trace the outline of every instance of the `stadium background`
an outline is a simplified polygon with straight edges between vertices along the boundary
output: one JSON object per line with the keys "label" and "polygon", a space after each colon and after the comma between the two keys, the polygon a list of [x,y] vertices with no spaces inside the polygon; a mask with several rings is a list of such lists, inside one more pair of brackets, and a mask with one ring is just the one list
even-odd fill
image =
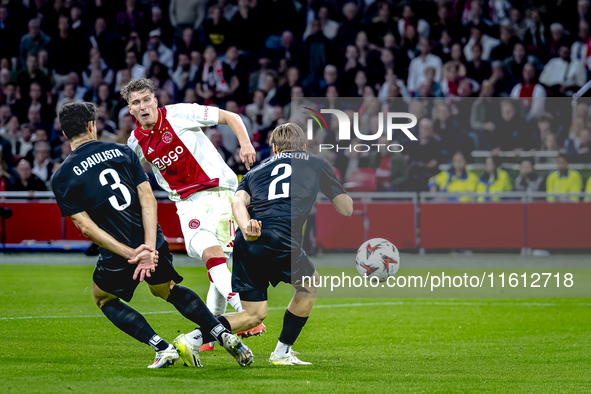
{"label": "stadium background", "polygon": [[[248,340],[257,360],[252,368],[240,369],[218,350],[201,355],[205,368],[197,371],[176,367],[148,374],[144,367],[154,353],[110,325],[92,302],[90,280],[96,257],[39,251],[84,251],[89,247],[69,219],[61,219],[46,180],[69,152],[55,115],[62,104],[76,100],[94,101],[103,111],[97,124],[101,140],[125,143],[134,126],[117,89],[131,77],[147,76],[155,82],[160,105],[177,102],[207,103],[241,113],[262,161],[270,153],[266,137],[276,124],[297,119],[290,109],[291,97],[358,97],[379,102],[379,109],[397,108],[427,120],[415,128],[420,140],[415,147],[404,141],[405,154],[388,156],[345,152],[326,155],[355,199],[355,215],[347,220],[337,217],[325,199],[319,202],[308,227],[308,250],[355,250],[367,237],[386,237],[405,251],[427,250],[427,254],[403,254],[401,275],[422,274],[428,270],[525,269],[555,272],[588,267],[588,247],[591,207],[584,195],[546,196],[546,177],[555,171],[560,152],[581,175],[581,184],[564,184],[555,192],[583,192],[589,183],[589,107],[583,98],[574,105],[570,95],[588,80],[589,0],[527,1],[488,0],[410,1],[218,0],[142,1],[0,0],[0,207],[12,208],[12,217],[2,221],[8,251],[38,251],[0,254],[0,327],[4,362],[0,363],[0,392],[138,392],[138,387],[157,392],[389,392],[395,391],[502,392],[587,392],[590,384],[588,299],[509,298],[447,299],[320,298],[296,347],[315,368],[284,371],[266,366],[266,353],[272,349],[291,293],[288,285],[270,290],[268,334]],[[430,189],[429,179],[448,170],[457,149],[466,157],[466,169],[483,177],[480,190],[492,191],[485,174],[486,158],[492,155],[511,180],[495,186],[509,194],[447,195]],[[179,319],[171,305],[155,302],[145,285],[139,286],[132,303],[168,340],[194,327]],[[353,253],[322,253],[312,258],[321,275],[356,274]],[[205,131],[238,175],[246,171],[236,159],[237,142],[230,130],[219,127]],[[173,257],[189,288],[207,294],[206,270],[181,252]],[[174,207],[159,191],[159,219],[170,242],[181,235]],[[516,254],[534,249],[552,250],[547,260]],[[534,175],[523,176],[521,158],[532,158]],[[364,120],[370,127],[375,120],[375,106]],[[320,135],[317,144],[334,141],[334,135]],[[503,105],[516,113],[503,119],[500,114]],[[512,252],[468,255],[467,250]],[[477,189],[459,182],[456,186],[470,194]],[[430,53],[425,63],[415,61],[421,51]],[[483,62],[472,61],[481,48]]]}
{"label": "stadium background", "polygon": [[[550,192],[591,192],[590,112],[587,100],[572,101],[570,96],[586,83],[589,72],[590,14],[588,0],[549,2],[471,1],[467,0],[394,2],[384,1],[134,1],[27,1],[3,0],[0,4],[0,187],[2,205],[12,209],[14,216],[7,220],[3,238],[16,249],[76,249],[80,244],[44,241],[84,239],[68,219],[62,220],[48,190],[51,175],[70,151],[56,116],[63,103],[84,100],[95,102],[102,110],[98,125],[99,140],[125,143],[135,126],[118,91],[129,78],[145,76],[154,81],[160,106],[180,101],[216,105],[241,114],[262,161],[271,154],[266,138],[277,124],[292,121],[305,125],[301,114],[291,113],[290,98],[359,97],[377,104],[359,108],[368,128],[377,123],[378,111],[396,110],[413,112],[420,122],[414,130],[420,141],[406,144],[403,154],[360,153],[343,150],[324,154],[350,192],[358,193],[354,229],[346,238],[329,230],[339,219],[319,203],[311,248],[332,249],[350,248],[375,235],[390,239],[404,249],[588,249],[583,230],[591,214],[589,204],[547,204],[534,193],[546,191],[547,177],[556,170],[557,155],[562,154],[570,161],[570,174],[559,185],[552,183]],[[238,141],[228,127],[220,126],[205,131],[229,166],[240,176],[247,171],[238,159]],[[424,193],[442,190],[471,192],[530,192],[493,198],[473,198],[478,204],[451,204]],[[174,209],[163,198],[158,216],[171,242],[181,235]],[[452,156],[459,150],[467,162],[447,184],[437,183],[436,174],[448,172],[453,177]],[[330,131],[309,143],[309,151],[317,151],[317,144],[335,142],[335,135]],[[486,157],[494,156],[494,169],[486,172]],[[479,178],[477,182],[463,182],[472,171]],[[453,222],[455,232],[441,231]],[[146,165],[155,190],[159,189]],[[580,201],[571,196],[561,200]],[[24,223],[44,223],[34,227]]]}

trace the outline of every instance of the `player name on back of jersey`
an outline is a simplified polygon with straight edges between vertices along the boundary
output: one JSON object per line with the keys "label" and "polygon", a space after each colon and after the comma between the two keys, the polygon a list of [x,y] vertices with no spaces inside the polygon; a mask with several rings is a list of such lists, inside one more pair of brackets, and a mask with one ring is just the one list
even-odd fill
{"label": "player name on back of jersey", "polygon": [[283,152],[273,156],[267,161],[261,164],[261,167],[267,166],[277,160],[286,158],[293,159],[309,160],[310,156],[311,155],[305,152]]}
{"label": "player name on back of jersey", "polygon": [[89,156],[85,159],[81,161],[79,166],[74,166],[73,170],[77,176],[81,175],[89,169],[98,164],[115,158],[124,156],[122,152],[118,149],[111,149],[96,153]]}

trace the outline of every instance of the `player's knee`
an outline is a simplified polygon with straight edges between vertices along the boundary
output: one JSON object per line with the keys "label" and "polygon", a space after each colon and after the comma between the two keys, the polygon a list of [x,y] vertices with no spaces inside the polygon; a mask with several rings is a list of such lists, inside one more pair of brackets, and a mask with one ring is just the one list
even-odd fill
{"label": "player's knee", "polygon": [[306,281],[304,287],[310,294],[315,296],[318,289],[318,284],[321,284],[319,275],[317,271],[315,271],[310,281]]}
{"label": "player's knee", "polygon": [[167,300],[167,299],[170,294],[171,287],[167,284],[165,284],[165,285],[151,286],[149,286],[150,291],[153,296],[161,298],[165,300]]}
{"label": "player's knee", "polygon": [[149,289],[152,295],[156,297],[160,297],[158,290],[154,288],[151,286],[149,286]]}
{"label": "player's knee", "polygon": [[202,260],[207,263],[210,259],[215,258],[224,258],[225,256],[221,247],[219,246],[214,246],[204,250],[202,254]]}
{"label": "player's knee", "polygon": [[117,298],[107,297],[94,297],[95,303],[96,304],[98,308],[102,310],[104,306],[105,305],[110,301],[111,301]]}
{"label": "player's knee", "polygon": [[256,315],[255,315],[257,322],[258,320],[257,325],[263,322],[263,321],[267,316],[267,311],[265,310],[259,310],[261,311],[257,311]]}
{"label": "player's knee", "polygon": [[251,311],[249,314],[250,321],[249,322],[252,327],[255,327],[261,324],[267,316],[267,312],[264,308],[259,310]]}

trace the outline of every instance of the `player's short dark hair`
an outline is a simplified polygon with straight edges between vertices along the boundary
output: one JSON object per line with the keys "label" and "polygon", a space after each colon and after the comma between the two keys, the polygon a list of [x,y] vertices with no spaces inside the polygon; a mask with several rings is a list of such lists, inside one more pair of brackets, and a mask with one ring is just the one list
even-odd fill
{"label": "player's short dark hair", "polygon": [[133,92],[142,92],[148,90],[151,94],[155,94],[155,90],[153,82],[149,79],[145,78],[136,78],[138,79],[133,79],[129,81],[126,85],[122,87],[120,92],[125,101],[129,102],[130,97]]}
{"label": "player's short dark hair", "polygon": [[69,140],[83,134],[88,133],[88,122],[95,122],[98,116],[98,108],[92,103],[87,102],[79,103],[73,102],[75,103],[68,103],[63,106],[59,113],[59,119],[63,132]]}
{"label": "player's short dark hair", "polygon": [[275,144],[279,153],[286,151],[300,151],[304,150],[305,144],[305,135],[301,127],[294,123],[287,123],[278,126],[274,129],[270,137],[270,141],[269,142],[271,146]]}

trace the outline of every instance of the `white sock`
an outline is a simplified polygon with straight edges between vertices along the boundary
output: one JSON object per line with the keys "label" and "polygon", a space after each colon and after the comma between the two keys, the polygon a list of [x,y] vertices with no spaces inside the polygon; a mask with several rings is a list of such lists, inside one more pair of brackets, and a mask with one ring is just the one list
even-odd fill
{"label": "white sock", "polygon": [[276,348],[274,351],[274,353],[277,357],[282,358],[287,357],[289,354],[291,349],[291,345],[288,345],[278,341]]}
{"label": "white sock", "polygon": [[207,295],[206,304],[208,308],[214,316],[218,316],[224,314],[228,303],[225,296],[219,292],[214,283],[210,283],[209,291]]}
{"label": "white sock", "polygon": [[239,294],[232,292],[232,288],[231,281],[232,275],[228,268],[227,264],[221,264],[216,266],[209,269],[209,273],[213,281],[213,283],[219,292],[219,293],[223,295],[226,301],[238,312],[242,311]]}
{"label": "white sock", "polygon": [[203,344],[203,340],[202,333],[200,329],[197,329],[185,335],[187,342],[191,345],[195,347],[199,347]]}

